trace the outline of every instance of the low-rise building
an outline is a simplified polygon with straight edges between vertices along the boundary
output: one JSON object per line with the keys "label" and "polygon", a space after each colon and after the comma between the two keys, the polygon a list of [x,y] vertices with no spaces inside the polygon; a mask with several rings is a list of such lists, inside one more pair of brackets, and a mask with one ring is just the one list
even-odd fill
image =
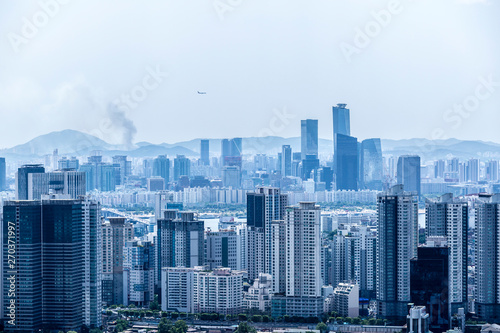
{"label": "low-rise building", "polygon": [[271,292],[272,284],[272,277],[270,274],[260,273],[257,279],[254,280],[253,284],[243,296],[243,305],[245,309],[257,309],[263,312],[270,311],[271,307],[271,300],[272,296]]}

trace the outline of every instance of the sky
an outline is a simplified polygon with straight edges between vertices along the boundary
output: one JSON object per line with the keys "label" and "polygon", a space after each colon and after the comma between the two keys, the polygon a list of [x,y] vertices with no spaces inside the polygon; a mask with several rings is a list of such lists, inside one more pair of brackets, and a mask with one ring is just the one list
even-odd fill
{"label": "sky", "polygon": [[0,148],[11,147],[48,132],[72,129],[92,134],[111,143],[130,145],[141,141],[173,143],[196,138],[248,137],[273,135],[291,137],[300,135],[300,119],[319,119],[319,137],[328,139],[333,136],[331,106],[344,102],[351,111],[351,134],[361,139],[376,137],[387,139],[427,138],[438,139],[452,138],[500,142],[500,37],[500,0],[392,0],[386,1],[346,0],[200,0],[190,1],[168,0],[131,1],[127,0],[41,0],[37,1],[3,1],[0,8]]}

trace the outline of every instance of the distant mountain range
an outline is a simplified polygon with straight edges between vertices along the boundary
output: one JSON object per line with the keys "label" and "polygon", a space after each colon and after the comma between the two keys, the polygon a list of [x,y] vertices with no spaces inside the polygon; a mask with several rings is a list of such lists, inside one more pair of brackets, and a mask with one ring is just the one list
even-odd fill
{"label": "distant mountain range", "polygon": [[[73,130],[64,130],[39,136],[26,143],[7,149],[0,150],[0,156],[18,160],[38,158],[51,153],[57,148],[59,155],[69,155],[76,156],[89,155],[92,151],[99,150],[106,156],[110,156],[123,154],[132,157],[154,157],[160,155],[174,156],[180,154],[192,157],[199,157],[200,139],[196,139],[170,144],[166,143],[156,144],[145,142],[139,142],[130,150],[122,146],[110,144],[94,136]],[[485,159],[495,158],[500,160],[500,144],[481,141],[464,141],[456,139],[437,140],[417,139],[393,140],[382,139],[382,147],[384,154],[390,154],[396,156],[407,154],[416,154],[421,156],[424,161],[451,157],[452,156],[464,159],[473,157]],[[293,151],[300,151],[300,137],[285,138],[274,136],[266,137],[251,137],[243,138],[243,154],[250,154],[262,153],[269,154],[275,154],[281,151],[281,146],[286,144],[291,146]],[[325,157],[332,155],[333,146],[331,140],[319,139],[319,154]],[[220,154],[221,139],[210,139],[210,152],[216,155]]]}

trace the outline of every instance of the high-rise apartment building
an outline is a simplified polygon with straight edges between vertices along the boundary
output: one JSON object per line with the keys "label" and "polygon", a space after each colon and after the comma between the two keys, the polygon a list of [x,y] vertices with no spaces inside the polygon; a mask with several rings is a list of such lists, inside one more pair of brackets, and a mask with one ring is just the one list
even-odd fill
{"label": "high-rise apartment building", "polygon": [[476,204],[476,242],[475,247],[476,255],[475,278],[476,283],[475,312],[480,319],[485,321],[494,320],[500,317],[500,248],[498,245],[500,242],[500,194],[493,195],[480,195],[479,200]]}
{"label": "high-rise apartment building", "polygon": [[272,247],[271,222],[276,221],[283,220],[285,208],[288,204],[288,196],[280,193],[280,189],[271,187],[258,187],[254,193],[247,193],[247,225],[248,231],[247,233],[248,249],[253,249],[248,251],[247,264],[249,279],[252,280],[258,277],[258,273],[268,273],[272,275],[271,252]]}
{"label": "high-rise apartment building", "polygon": [[198,220],[194,212],[179,212],[175,210],[167,210],[163,212],[163,218],[157,219],[157,263],[158,267],[157,272],[157,285],[160,281],[161,277],[161,268],[168,267],[190,267],[201,266],[205,264],[204,221]]}
{"label": "high-rise apartment building", "polygon": [[212,270],[219,267],[227,267],[236,270],[241,270],[241,256],[240,245],[241,239],[236,230],[221,230],[216,232],[208,231],[205,234],[206,237],[205,242],[206,243],[205,250],[205,257],[206,265]]}
{"label": "high-rise apartment building", "polygon": [[377,195],[378,222],[377,267],[377,315],[383,318],[405,318],[407,310],[407,304],[410,300],[410,259],[417,257],[418,235],[418,204],[415,192],[405,192],[402,185],[395,185],[386,192]]}
{"label": "high-rise apartment building", "polygon": [[107,221],[102,224],[102,238],[103,242],[102,253],[103,270],[102,293],[102,300],[105,305],[115,305],[124,304],[123,293],[123,265],[124,255],[123,250],[125,243],[134,239],[134,229],[132,223],[126,222],[126,218],[118,217],[109,217]]}
{"label": "high-rise apartment building", "polygon": [[321,235],[320,218],[321,212],[320,207],[311,202],[302,202],[297,206],[287,207],[285,216],[286,234],[286,288],[284,301],[286,302],[286,315],[292,316],[313,317],[319,316],[323,311],[323,298],[321,292],[322,283],[321,270]]}
{"label": "high-rise apartment building", "polygon": [[459,308],[467,309],[468,283],[468,230],[469,210],[467,201],[454,198],[452,194],[446,194],[436,199],[426,199],[426,235],[427,239],[432,239],[432,237],[445,237],[449,251],[448,257],[449,261],[447,266],[449,271],[447,284],[449,290],[448,294],[450,307],[448,316],[448,320],[452,320],[449,317],[457,313]]}

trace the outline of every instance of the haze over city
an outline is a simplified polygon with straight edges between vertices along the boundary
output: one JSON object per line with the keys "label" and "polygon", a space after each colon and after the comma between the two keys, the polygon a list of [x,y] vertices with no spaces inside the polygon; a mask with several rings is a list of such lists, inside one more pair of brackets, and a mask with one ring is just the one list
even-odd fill
{"label": "haze over city", "polygon": [[[259,136],[268,128],[276,110],[286,109],[295,119],[318,118],[320,138],[332,138],[330,108],[337,103],[347,103],[352,110],[355,135],[361,138],[378,137],[389,139],[416,138],[456,138],[500,142],[500,134],[496,129],[500,114],[498,109],[500,72],[498,36],[500,4],[496,1],[449,0],[445,1],[351,1],[347,2],[329,1],[302,2],[296,1],[233,1],[230,6],[215,0],[201,2],[151,1],[61,2],[46,22],[39,14],[43,9],[38,1],[6,2],[0,16],[2,66],[0,70],[0,107],[3,119],[0,130],[4,134],[1,149],[23,143],[38,135],[66,129],[80,130],[115,144],[129,144],[142,141],[171,143],[200,137],[217,138],[224,136]],[[132,93],[152,72],[156,74],[143,95],[140,90],[128,106],[120,97]],[[286,137],[299,136],[299,128],[291,123],[272,134]],[[484,81],[491,82],[478,104],[467,100]],[[460,113],[453,106],[470,103],[470,109]],[[118,104],[118,111],[112,111],[111,103]],[[24,125],[21,132],[12,123]]]}

